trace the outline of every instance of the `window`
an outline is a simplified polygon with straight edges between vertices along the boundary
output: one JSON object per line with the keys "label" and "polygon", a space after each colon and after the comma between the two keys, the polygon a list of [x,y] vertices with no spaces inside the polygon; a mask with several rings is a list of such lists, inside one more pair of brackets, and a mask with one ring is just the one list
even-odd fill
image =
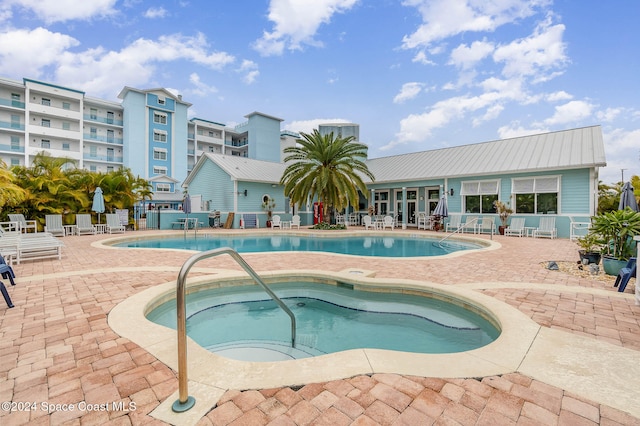
{"label": "window", "polygon": [[15,151],[19,151],[20,149],[20,138],[17,136],[11,136],[11,150]]}
{"label": "window", "polygon": [[95,158],[97,157],[97,147],[95,146],[90,146],[90,157]]}
{"label": "window", "polygon": [[499,180],[490,180],[488,181],[476,181],[462,182],[461,192],[464,202],[464,211],[467,213],[484,213],[489,214],[496,213],[494,203],[498,198]]}
{"label": "window", "polygon": [[155,160],[167,160],[167,152],[166,150],[158,149],[154,149],[153,154],[154,161]]}
{"label": "window", "polygon": [[48,119],[42,119],[41,122],[41,126],[44,127],[51,127],[50,122],[50,120]]}
{"label": "window", "polygon": [[22,128],[21,127],[21,122],[20,117],[21,116],[12,114],[11,117],[11,128],[18,129]]}
{"label": "window", "polygon": [[41,104],[46,106],[50,106],[51,104],[51,100],[47,98],[42,98],[41,100]]}
{"label": "window", "polygon": [[107,173],[113,172],[114,171],[114,167],[112,166],[107,166]]}
{"label": "window", "polygon": [[165,124],[167,124],[167,116],[168,115],[155,112],[154,113],[154,123]]}
{"label": "window", "polygon": [[11,166],[19,166],[20,164],[20,160],[17,158],[11,158]]}
{"label": "window", "polygon": [[97,170],[97,169],[96,165],[90,165],[89,170],[92,172],[96,172]]}
{"label": "window", "polygon": [[107,161],[114,161],[114,149],[112,148],[107,148]]}
{"label": "window", "polygon": [[62,145],[62,149],[66,151],[69,151],[70,149],[70,144],[67,142],[63,142]]}
{"label": "window", "polygon": [[70,123],[68,122],[63,122],[62,125],[63,130],[70,130]]}
{"label": "window", "polygon": [[115,138],[114,137],[114,131],[112,130],[107,130],[107,142],[112,143],[113,143]]}
{"label": "window", "polygon": [[63,109],[68,110],[70,110],[70,103],[68,102],[63,102],[62,105]]}
{"label": "window", "polygon": [[158,100],[157,101],[159,105],[165,105],[165,98],[163,97],[158,97]]}
{"label": "window", "polygon": [[549,177],[542,177],[519,179],[513,179],[512,184],[512,191],[515,196],[515,200],[514,213],[544,214],[556,214],[558,210],[559,177],[555,176]]}
{"label": "window", "polygon": [[107,112],[107,117],[106,122],[109,124],[113,124],[114,120],[114,113],[110,111]]}
{"label": "window", "polygon": [[167,136],[165,132],[155,131],[154,130],[153,139],[154,141],[159,142],[166,142],[167,140]]}
{"label": "window", "polygon": [[21,96],[21,95],[16,93],[12,93],[11,96],[12,106],[15,107],[22,107]]}
{"label": "window", "polygon": [[157,175],[167,174],[167,168],[165,167],[158,166],[154,166],[153,169],[153,173]]}
{"label": "window", "polygon": [[90,111],[90,119],[95,120],[97,119],[97,112],[98,112],[96,108],[91,108]]}
{"label": "window", "polygon": [[156,186],[156,192],[169,192],[171,191],[171,187],[170,184],[166,183],[157,183]]}
{"label": "window", "polygon": [[42,139],[41,142],[40,147],[42,148],[49,149],[50,147],[50,140]]}
{"label": "window", "polygon": [[93,127],[91,127],[90,130],[90,138],[93,139],[97,139],[97,128]]}

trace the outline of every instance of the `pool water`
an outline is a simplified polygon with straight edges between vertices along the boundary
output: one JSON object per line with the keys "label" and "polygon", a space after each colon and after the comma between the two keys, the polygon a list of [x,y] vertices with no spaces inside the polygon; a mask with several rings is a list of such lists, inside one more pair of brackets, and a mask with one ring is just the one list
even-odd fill
{"label": "pool water", "polygon": [[[421,353],[454,353],[479,348],[495,340],[500,333],[490,322],[478,314],[457,305],[428,297],[395,293],[384,293],[355,290],[350,287],[299,282],[269,285],[293,312],[297,323],[297,339],[295,348],[291,348],[291,325],[289,317],[257,286],[246,286],[207,290],[187,295],[187,334],[203,347],[227,357],[241,360],[264,361],[295,359],[360,348],[372,348]],[[146,315],[148,319],[159,324],[175,328],[176,317],[175,300],[163,304]]]}
{"label": "pool water", "polygon": [[373,236],[329,237],[309,235],[290,235],[277,233],[277,235],[263,236],[216,236],[204,235],[196,237],[192,235],[184,237],[172,238],[153,238],[117,243],[115,247],[181,249],[200,251],[205,251],[222,247],[230,247],[240,253],[269,252],[279,251],[324,252],[364,256],[403,257],[438,256],[462,250],[481,249],[482,245],[469,242],[450,241],[439,243],[440,239],[406,236]]}

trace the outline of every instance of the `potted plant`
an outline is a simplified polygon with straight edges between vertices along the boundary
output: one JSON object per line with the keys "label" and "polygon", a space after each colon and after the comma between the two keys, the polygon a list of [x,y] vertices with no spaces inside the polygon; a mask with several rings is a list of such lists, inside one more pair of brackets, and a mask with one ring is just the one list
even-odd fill
{"label": "potted plant", "polygon": [[495,200],[494,205],[495,209],[501,222],[501,226],[499,226],[499,231],[500,235],[504,235],[504,232],[508,225],[508,219],[513,212],[513,209],[509,207],[509,205],[499,200]]}
{"label": "potted plant", "polygon": [[262,209],[266,212],[267,216],[266,226],[271,227],[272,218],[273,210],[275,207],[275,201],[269,197],[265,196],[262,203]]}
{"label": "potted plant", "polygon": [[610,275],[617,275],[620,269],[626,265],[628,259],[633,256],[635,248],[633,237],[640,234],[640,212],[636,212],[627,207],[626,209],[612,211],[600,214],[592,218],[592,226],[590,232],[594,234],[603,241],[604,245],[603,256],[603,267],[606,273]]}
{"label": "potted plant", "polygon": [[[596,234],[590,232],[584,236],[577,239],[577,243],[581,249],[578,252],[580,257],[581,263],[586,264],[592,264],[590,263],[599,264],[601,259],[602,241]],[[587,260],[585,263],[585,258]]]}

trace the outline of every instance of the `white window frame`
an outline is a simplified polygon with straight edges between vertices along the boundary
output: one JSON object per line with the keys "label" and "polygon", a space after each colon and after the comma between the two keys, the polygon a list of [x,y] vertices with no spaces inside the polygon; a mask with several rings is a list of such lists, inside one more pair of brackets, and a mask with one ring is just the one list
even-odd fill
{"label": "white window frame", "polygon": [[[466,200],[466,196],[480,196],[480,203],[482,203],[482,195],[497,195],[499,200],[500,179],[490,179],[488,180],[462,181],[460,194],[463,201],[463,211],[467,211]],[[481,211],[490,207],[488,206],[484,206],[480,205]]]}
{"label": "white window frame", "polygon": [[41,98],[41,105],[47,106],[51,106],[51,99],[47,98]]}
{"label": "white window frame", "polygon": [[154,130],[153,133],[153,138],[154,142],[166,143],[167,141],[167,132],[160,130]]}
{"label": "white window frame", "polygon": [[166,175],[167,173],[167,167],[161,166],[155,166],[154,164],[153,169],[153,173],[156,175]]}
{"label": "white window frame", "polygon": [[156,112],[154,111],[153,115],[153,119],[154,123],[163,124],[167,124],[167,114],[165,113]]}
{"label": "white window frame", "polygon": [[171,192],[171,184],[167,183],[156,183],[156,189],[155,187],[156,192]]}
{"label": "white window frame", "polygon": [[46,139],[41,139],[40,143],[40,147],[44,149],[49,149],[51,148],[51,144],[50,140]]}
{"label": "white window frame", "polygon": [[168,156],[167,154],[167,150],[162,148],[154,148],[153,151],[153,158],[154,160],[163,161],[167,161]]}
{"label": "white window frame", "polygon": [[[561,175],[545,175],[543,176],[535,176],[519,178],[512,178],[511,186],[512,188],[511,192],[515,203],[515,198],[517,194],[534,194],[534,214],[542,214],[537,211],[538,198],[538,194],[551,193],[557,194],[557,199],[556,214],[559,214],[561,199],[560,201],[561,191]],[[555,187],[548,186],[547,182],[555,180]],[[514,205],[514,213],[518,213],[517,209],[517,205]]]}

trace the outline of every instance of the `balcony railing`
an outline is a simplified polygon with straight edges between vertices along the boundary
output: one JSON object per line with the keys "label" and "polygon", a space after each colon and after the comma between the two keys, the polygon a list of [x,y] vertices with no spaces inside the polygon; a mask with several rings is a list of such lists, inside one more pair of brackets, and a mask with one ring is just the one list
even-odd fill
{"label": "balcony railing", "polygon": [[225,141],[225,145],[227,146],[238,147],[243,147],[247,145],[248,145],[248,141],[244,140],[246,141]]}
{"label": "balcony railing", "polygon": [[112,125],[119,126],[123,126],[123,120],[118,120],[111,118],[95,116],[93,116],[89,114],[85,114],[82,118],[86,121],[90,121],[95,122]]}
{"label": "balcony railing", "polygon": [[16,146],[12,145],[0,144],[0,151],[5,152],[22,153],[26,152],[24,146]]}
{"label": "balcony railing", "polygon": [[89,161],[98,161],[103,162],[118,163],[122,163],[123,161],[123,157],[121,156],[99,155],[83,154],[83,159]]}
{"label": "balcony railing", "polygon": [[19,131],[23,131],[26,129],[25,128],[24,124],[11,122],[1,121],[0,122],[0,128],[12,129],[15,130]]}
{"label": "balcony railing", "polygon": [[12,99],[0,98],[0,105],[13,107],[23,109],[25,108],[25,103],[20,101],[14,100]]}
{"label": "balcony railing", "polygon": [[123,143],[123,139],[121,138],[102,136],[91,134],[92,133],[88,134],[84,133],[83,136],[84,140],[89,141],[99,142],[103,142],[113,144],[117,144],[122,145]]}

